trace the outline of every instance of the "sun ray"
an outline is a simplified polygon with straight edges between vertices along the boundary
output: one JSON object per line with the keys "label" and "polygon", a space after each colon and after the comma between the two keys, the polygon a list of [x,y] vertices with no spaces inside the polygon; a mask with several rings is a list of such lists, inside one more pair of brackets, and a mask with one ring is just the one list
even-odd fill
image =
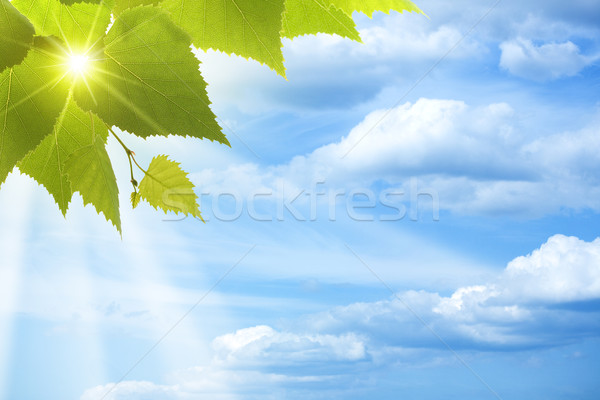
{"label": "sun ray", "polygon": [[[148,124],[154,129],[156,129],[156,135],[160,135],[160,134],[165,132],[165,128],[160,125],[155,119],[143,110],[138,107],[132,102],[120,91],[114,87],[111,87],[111,95],[117,98],[120,105],[125,107],[132,111],[136,114],[136,117],[141,119]],[[118,75],[105,70],[99,68],[95,68],[94,71],[100,74],[103,74],[107,76],[111,76],[115,78],[122,79],[122,77]],[[95,78],[92,73],[92,76],[87,76],[93,81],[98,82],[102,82],[101,79]],[[92,91],[88,86],[88,89],[91,93]]]}
{"label": "sun ray", "polygon": [[[45,90],[49,90],[55,87],[59,82],[65,78],[68,73],[67,73],[61,77],[49,82],[43,86],[34,91],[19,101],[14,103],[12,101],[10,106],[0,110],[0,112],[8,112],[22,104],[28,101],[31,101],[33,97]],[[18,77],[16,81],[18,82]]]}
{"label": "sun ray", "polygon": [[95,105],[98,105],[98,103],[94,94],[88,82],[86,76],[85,78],[85,74],[82,78],[87,89]]}
{"label": "sun ray", "polygon": [[20,295],[23,278],[25,248],[31,217],[32,207],[31,202],[35,188],[30,181],[24,182],[13,173],[3,185],[3,189],[0,193],[0,202],[3,206],[0,210],[0,218],[3,222],[2,226],[11,228],[0,230],[0,254],[2,254],[2,268],[0,268],[0,398],[4,398],[10,384],[9,380],[12,352],[13,327],[17,313],[17,302]]}
{"label": "sun ray", "polygon": [[59,19],[57,17],[55,22],[59,30],[62,37],[62,41],[64,42],[68,49],[68,52],[72,54],[73,53],[73,49],[71,48],[70,43],[67,39],[65,34],[63,30]]}
{"label": "sun ray", "polygon": [[91,48],[90,43],[91,34],[93,33],[95,29],[101,14],[102,7],[106,5],[104,0],[103,0],[99,3],[94,20],[91,26],[88,34],[86,38],[86,42],[85,46],[86,50]]}

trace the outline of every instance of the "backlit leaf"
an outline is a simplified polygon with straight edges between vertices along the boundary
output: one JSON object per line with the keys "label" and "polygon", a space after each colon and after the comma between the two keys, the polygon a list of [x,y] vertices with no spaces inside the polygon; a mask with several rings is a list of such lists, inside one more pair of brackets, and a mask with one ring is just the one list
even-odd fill
{"label": "backlit leaf", "polygon": [[400,12],[406,11],[424,14],[415,4],[408,0],[328,0],[329,3],[342,10],[350,16],[355,11],[361,12],[371,17],[374,11],[379,11],[387,13],[392,10]]}
{"label": "backlit leaf", "polygon": [[7,0],[0,0],[0,73],[6,68],[11,67],[22,62],[26,55],[29,48],[33,42],[33,38],[35,31],[31,23]]}
{"label": "backlit leaf", "polygon": [[213,49],[222,51],[228,54],[235,54],[258,61],[267,65],[281,75],[285,74],[280,33],[282,26],[282,15],[284,11],[284,0],[164,0],[160,5],[170,12],[174,21],[191,35],[195,46],[204,50]]}
{"label": "backlit leaf", "polygon": [[146,201],[156,209],[159,208],[166,212],[171,211],[201,218],[197,202],[197,196],[193,190],[194,186],[189,180],[186,173],[179,167],[179,163],[169,160],[166,155],[161,155],[154,158],[148,168],[147,173],[140,183],[139,188],[139,194],[142,199]]}
{"label": "backlit leaf", "polygon": [[65,162],[65,170],[72,185],[72,189],[80,193],[83,199],[85,205],[89,204],[93,204],[97,212],[105,215],[106,219],[112,222],[120,233],[121,231],[121,225],[119,208],[118,189],[111,162],[105,148],[105,143],[100,135],[96,135],[92,144],[82,147],[71,154]]}
{"label": "backlit leaf", "polygon": [[84,110],[92,110],[110,125],[114,125],[144,138],[153,135],[166,136],[170,134],[209,139],[228,144],[209,106],[210,102],[206,93],[206,84],[199,71],[199,63],[191,51],[189,36],[176,26],[163,11],[153,7],[139,7],[125,11],[118,17],[105,39],[104,54],[93,56],[99,60],[90,62],[89,72],[76,84],[75,99]]}
{"label": "backlit leaf", "polygon": [[18,165],[19,170],[35,179],[38,183],[42,184],[53,197],[64,215],[65,215],[72,196],[72,188],[63,164],[72,153],[81,148],[92,144],[95,136],[99,135],[105,142],[108,134],[107,128],[99,118],[90,113],[82,111],[73,101],[69,102],[58,119],[52,134],[47,136],[36,149],[27,155]]}
{"label": "backlit leaf", "polygon": [[64,66],[60,58],[55,55],[58,47],[49,39],[38,38],[35,45],[29,52],[27,57],[21,64],[5,70],[0,76],[0,184],[4,182],[5,178],[19,160],[39,145],[46,136],[52,133],[55,123],[66,103],[68,95],[70,80],[66,75]]}
{"label": "backlit leaf", "polygon": [[301,35],[321,33],[335,34],[355,40],[360,42],[360,37],[358,32],[355,28],[355,24],[352,18],[345,13],[334,6],[329,4],[329,0],[286,0],[286,11],[284,15],[282,35],[289,38],[293,38]]}
{"label": "backlit leaf", "polygon": [[135,209],[139,204],[140,200],[140,196],[139,192],[132,192],[130,198],[131,203],[133,208]]}
{"label": "backlit leaf", "polygon": [[12,4],[22,13],[33,22],[38,35],[55,36],[61,39],[67,46],[70,52],[77,54],[86,52],[101,39],[110,22],[111,10],[113,6],[113,0],[102,0],[98,4],[90,3],[75,3],[71,5],[62,4],[59,0],[13,0]]}

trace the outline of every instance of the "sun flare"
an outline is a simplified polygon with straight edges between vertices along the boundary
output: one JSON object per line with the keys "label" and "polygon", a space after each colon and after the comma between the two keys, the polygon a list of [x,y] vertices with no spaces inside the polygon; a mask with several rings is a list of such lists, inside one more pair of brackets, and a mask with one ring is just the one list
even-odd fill
{"label": "sun flare", "polygon": [[87,67],[88,61],[88,57],[84,55],[82,55],[74,54],[70,56],[69,62],[70,70],[71,72],[79,75],[83,75],[85,72]]}

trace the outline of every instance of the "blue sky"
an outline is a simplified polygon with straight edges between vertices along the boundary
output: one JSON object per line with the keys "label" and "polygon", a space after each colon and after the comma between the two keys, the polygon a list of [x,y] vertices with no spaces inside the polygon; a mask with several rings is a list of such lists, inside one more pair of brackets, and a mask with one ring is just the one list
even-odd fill
{"label": "blue sky", "polygon": [[13,400],[230,399],[595,399],[600,388],[600,234],[600,9],[594,1],[481,2],[424,0],[418,4],[430,17],[397,13],[356,16],[364,45],[329,36],[305,37],[284,44],[288,81],[255,63],[214,53],[199,53],[213,106],[233,146],[175,138],[144,141],[124,133],[126,142],[146,164],[155,153],[166,153],[182,163],[197,186],[207,223],[159,214],[149,207],[128,208],[128,165],[117,143],[108,142],[121,189],[123,237],[77,197],[65,220],[45,191],[28,178],[12,173],[0,192],[0,254],[0,397]]}

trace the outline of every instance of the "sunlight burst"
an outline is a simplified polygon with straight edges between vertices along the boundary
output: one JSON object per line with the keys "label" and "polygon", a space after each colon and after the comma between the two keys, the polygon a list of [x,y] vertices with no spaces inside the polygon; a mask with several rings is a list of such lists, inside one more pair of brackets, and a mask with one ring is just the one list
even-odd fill
{"label": "sunlight burst", "polygon": [[74,54],[70,56],[69,64],[71,72],[72,72],[76,74],[82,75],[84,74],[87,67],[88,59],[88,57],[84,55],[80,55]]}

